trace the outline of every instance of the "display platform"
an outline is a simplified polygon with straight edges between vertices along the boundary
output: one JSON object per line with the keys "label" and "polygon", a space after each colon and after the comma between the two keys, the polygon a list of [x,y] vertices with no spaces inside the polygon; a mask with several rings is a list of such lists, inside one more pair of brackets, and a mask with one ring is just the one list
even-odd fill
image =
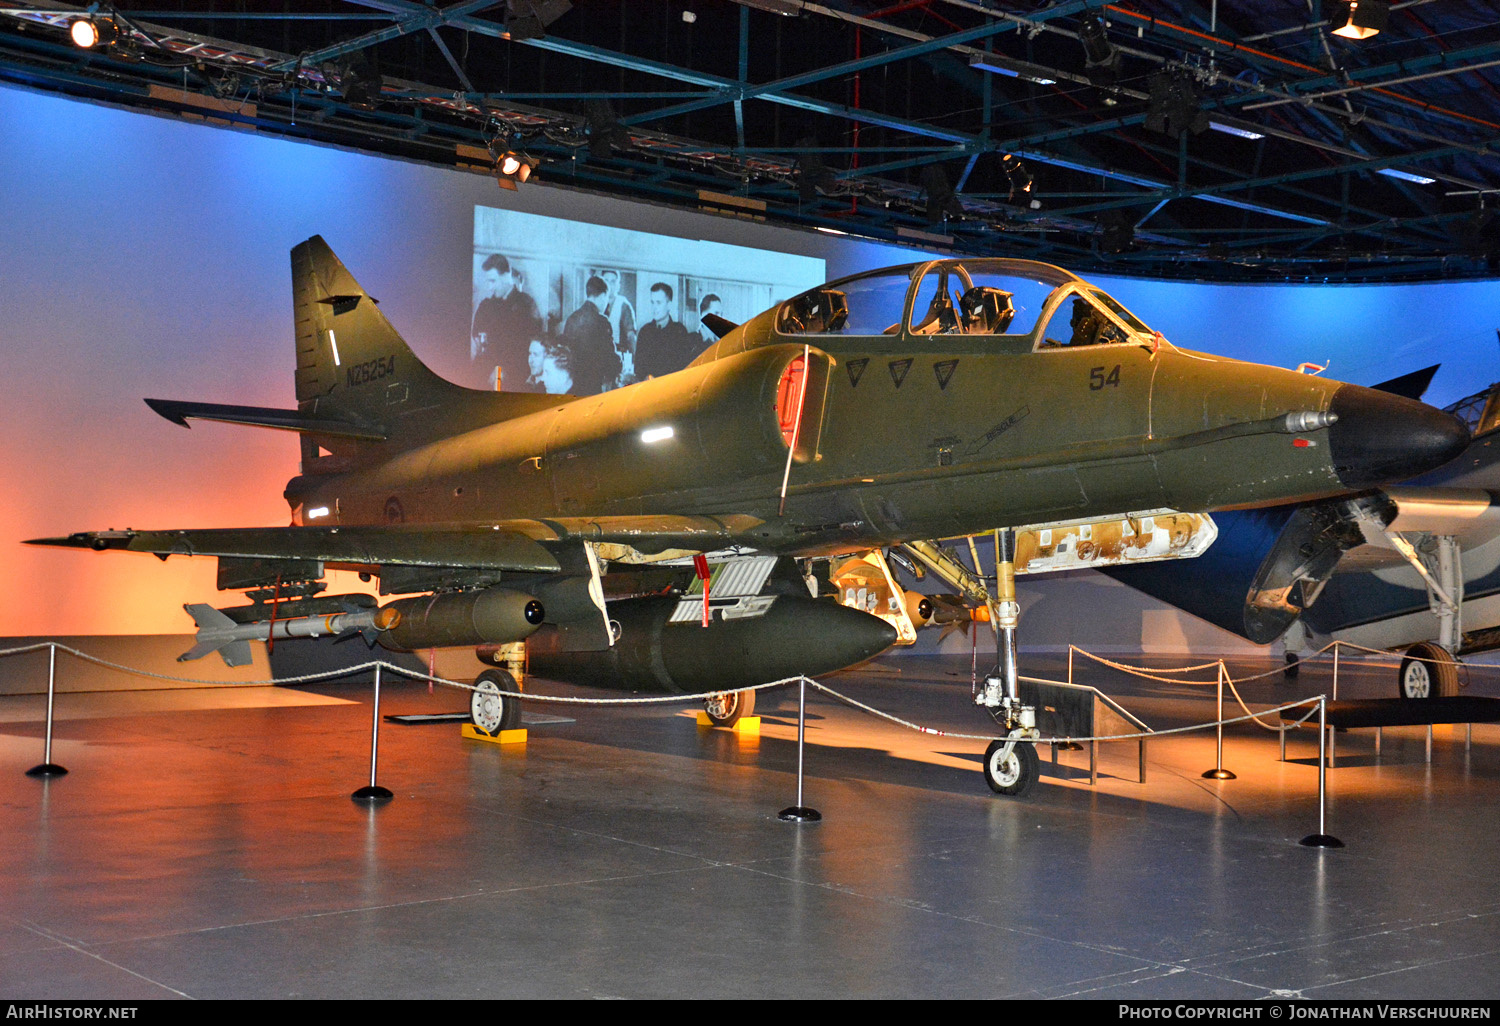
{"label": "display platform", "polygon": [[[1226,730],[1224,760],[1238,780],[1201,780],[1214,761],[1213,732],[1151,741],[1147,783],[1136,781],[1136,745],[1103,745],[1096,787],[1089,787],[1087,752],[1043,753],[1041,782],[1022,800],[992,795],[979,773],[984,742],[915,733],[809,694],[804,804],[821,811],[821,823],[784,823],[776,815],[796,798],[796,691],[760,696],[761,735],[700,729],[676,707],[533,707],[564,722],[532,723],[525,747],[463,742],[457,724],[380,725],[379,779],[396,797],[373,809],[348,799],[368,779],[371,709],[367,684],[308,689],[334,704],[224,708],[203,704],[70,719],[63,711],[96,696],[61,695],[53,758],[71,772],[48,782],[23,776],[42,754],[40,715],[0,721],[0,992],[46,998],[1029,997],[1058,998],[1489,998],[1494,986],[1473,960],[1493,948],[1500,891],[1488,854],[1500,843],[1500,726],[1476,725],[1472,748],[1442,747],[1424,764],[1422,728],[1388,728],[1378,766],[1361,734],[1340,742],[1340,769],[1331,775],[1326,829],[1348,846],[1339,852],[1298,847],[1317,826],[1316,732],[1292,735],[1287,762],[1278,761],[1277,736],[1251,723]],[[886,660],[828,681],[858,700],[939,729],[983,733],[987,717],[970,705],[968,660]],[[1214,691],[1080,670],[1078,674],[1157,730],[1213,719]],[[450,712],[463,707],[462,695],[420,684],[386,684],[381,714]],[[1326,670],[1308,667],[1294,686],[1275,678],[1240,689],[1259,708],[1328,690]],[[1361,672],[1344,662],[1340,698],[1378,697],[1389,690],[1389,670]],[[1025,673],[1064,676],[1065,660],[1022,653]],[[531,680],[531,693],[605,695]]]}

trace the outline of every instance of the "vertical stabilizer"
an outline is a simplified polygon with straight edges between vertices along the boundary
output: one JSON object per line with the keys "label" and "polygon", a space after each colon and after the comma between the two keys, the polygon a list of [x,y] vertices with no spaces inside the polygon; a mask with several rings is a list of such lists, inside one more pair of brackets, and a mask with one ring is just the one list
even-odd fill
{"label": "vertical stabilizer", "polygon": [[429,407],[468,390],[442,379],[421,363],[369,296],[319,235],[293,248],[291,256],[296,334],[296,395],[301,412],[392,431],[392,421],[409,409]]}
{"label": "vertical stabilizer", "polygon": [[369,439],[347,431],[338,435],[302,434],[302,470],[304,474],[336,473],[390,457],[392,450],[411,447],[568,402],[567,397],[474,390],[443,379],[423,364],[321,237],[314,236],[291,250],[296,354],[296,393],[299,413],[304,417],[334,421],[367,431]]}

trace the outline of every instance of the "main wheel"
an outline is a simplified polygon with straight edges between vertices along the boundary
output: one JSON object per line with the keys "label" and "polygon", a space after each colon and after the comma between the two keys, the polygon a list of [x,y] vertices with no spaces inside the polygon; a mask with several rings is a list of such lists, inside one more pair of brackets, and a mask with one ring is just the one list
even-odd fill
{"label": "main wheel", "polygon": [[1012,796],[1024,795],[1039,776],[1039,758],[1032,743],[1017,742],[1007,756],[1001,756],[1007,743],[1004,739],[991,742],[986,752],[983,765],[984,777],[990,788],[997,793]]}
{"label": "main wheel", "polygon": [[520,701],[508,696],[520,693],[521,687],[510,672],[492,669],[481,673],[475,680],[475,690],[471,692],[470,717],[475,726],[494,737],[502,731],[519,728],[521,720]]}
{"label": "main wheel", "polygon": [[1430,641],[1413,645],[1408,649],[1398,672],[1398,697],[1405,699],[1423,699],[1431,697],[1451,697],[1458,693],[1458,667],[1452,655],[1442,647]]}
{"label": "main wheel", "polygon": [[1284,680],[1289,682],[1297,679],[1300,673],[1301,659],[1299,655],[1293,652],[1286,652],[1284,655],[1284,663],[1283,674]]}
{"label": "main wheel", "polygon": [[706,698],[704,702],[706,715],[715,726],[726,727],[732,726],[741,719],[752,714],[755,703],[755,690],[732,692],[720,692]]}

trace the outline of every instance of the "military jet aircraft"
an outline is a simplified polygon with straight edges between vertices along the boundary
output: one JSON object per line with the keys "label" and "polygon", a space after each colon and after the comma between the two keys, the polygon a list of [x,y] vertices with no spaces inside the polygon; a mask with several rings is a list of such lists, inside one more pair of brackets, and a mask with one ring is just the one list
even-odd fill
{"label": "military jet aircraft", "polygon": [[[185,426],[192,417],[298,432],[302,471],[286,485],[293,527],[80,532],[39,544],[218,558],[218,587],[247,590],[252,603],[200,617],[199,653],[217,647],[231,658],[245,639],[344,631],[371,634],[389,648],[475,646],[481,658],[513,672],[482,675],[470,708],[487,730],[516,723],[518,671],[587,684],[680,692],[723,691],[709,711],[725,721],[746,711],[751,685],[791,675],[824,673],[868,659],[898,640],[890,621],[836,601],[827,571],[831,560],[899,545],[940,566],[938,539],[994,533],[1000,569],[989,605],[1000,642],[1003,686],[980,697],[1009,735],[986,755],[985,774],[994,790],[1019,794],[1037,777],[1034,718],[1016,693],[1015,527],[1031,527],[1041,554],[1054,524],[1081,550],[1091,524],[1124,524],[1110,538],[1159,540],[1165,554],[1179,535],[1150,528],[1158,516],[1333,496],[1408,477],[1448,460],[1469,438],[1461,422],[1406,397],[1175,348],[1100,289],[1055,266],[1025,261],[943,259],[857,275],[799,294],[739,326],[716,320],[721,337],[683,370],[586,398],[468,390],[438,377],[422,363],[319,236],[293,248],[296,409],[146,400],[157,413]],[[374,611],[365,597],[319,595],[327,567],[378,576],[381,595],[405,595]]]}

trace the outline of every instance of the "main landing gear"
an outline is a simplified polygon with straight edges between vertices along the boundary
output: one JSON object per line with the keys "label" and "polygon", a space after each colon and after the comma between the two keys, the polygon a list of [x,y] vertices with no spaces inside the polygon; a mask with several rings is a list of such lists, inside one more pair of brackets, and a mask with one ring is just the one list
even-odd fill
{"label": "main landing gear", "polygon": [[711,695],[704,700],[705,712],[712,724],[719,727],[731,727],[741,719],[750,716],[754,711],[756,691],[751,690],[731,692],[722,692]]}
{"label": "main landing gear", "polygon": [[519,728],[521,721],[521,704],[519,700],[510,696],[521,693],[521,686],[509,670],[490,669],[484,671],[476,678],[470,701],[470,717],[475,727],[496,738],[501,731]]}
{"label": "main landing gear", "polygon": [[1403,699],[1425,699],[1431,697],[1452,697],[1458,692],[1458,664],[1448,650],[1436,643],[1422,642],[1408,648],[1398,671],[1398,696]]}

